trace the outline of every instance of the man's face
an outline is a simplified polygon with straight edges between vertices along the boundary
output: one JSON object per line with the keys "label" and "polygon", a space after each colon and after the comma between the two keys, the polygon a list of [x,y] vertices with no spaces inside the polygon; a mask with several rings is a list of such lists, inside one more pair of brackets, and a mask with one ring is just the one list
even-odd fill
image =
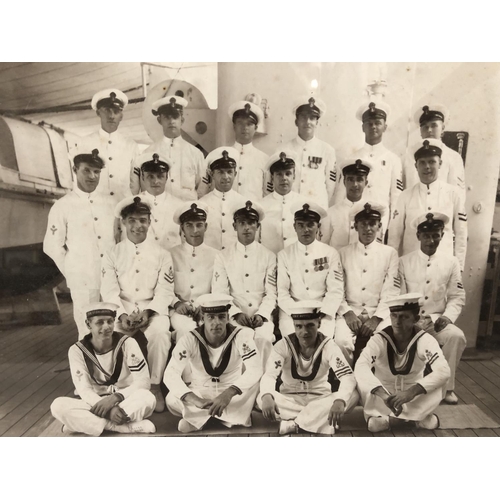
{"label": "man's face", "polygon": [[167,172],[163,171],[164,172],[142,172],[142,179],[144,182],[145,187],[148,193],[154,196],[160,195],[164,192],[167,179]]}
{"label": "man's face", "polygon": [[94,340],[102,340],[106,339],[111,338],[114,328],[115,319],[111,316],[105,315],[101,315],[99,316],[94,316],[86,320],[86,323]]}
{"label": "man's face", "polygon": [[226,333],[226,326],[228,322],[228,312],[223,312],[221,313],[203,313],[203,319],[205,327],[205,332],[211,336],[219,339],[224,337]]}
{"label": "man's face", "polygon": [[369,144],[374,144],[379,143],[382,139],[382,137],[387,128],[387,125],[384,119],[379,118],[375,118],[366,120],[362,125],[362,129],[365,135],[365,141]]}
{"label": "man's face", "polygon": [[436,251],[442,239],[444,233],[443,229],[436,229],[434,230],[421,232],[417,231],[417,238],[420,243],[420,248],[423,253],[427,255],[433,255]]}
{"label": "man's face", "polygon": [[346,195],[348,200],[352,202],[360,201],[364,190],[368,182],[366,175],[345,175],[344,178],[344,183],[346,190]]}
{"label": "man's face", "polygon": [[317,339],[317,334],[321,324],[321,319],[294,319],[293,321],[296,335],[300,341],[301,340],[308,342],[313,342]]}
{"label": "man's face", "polygon": [[307,137],[314,136],[315,131],[318,124],[318,117],[310,113],[299,113],[296,118],[295,123],[298,129],[298,132],[301,137],[303,136]]}
{"label": "man's face", "polygon": [[75,166],[75,171],[77,183],[78,188],[82,191],[86,193],[91,193],[98,187],[101,171],[101,169],[96,167],[91,166],[86,163],[80,163],[78,167]]}
{"label": "man's face", "polygon": [[119,108],[115,107],[100,107],[95,113],[100,117],[101,123],[101,128],[106,132],[110,134],[114,132],[118,129],[119,125],[123,118],[123,110]]}
{"label": "man's face", "polygon": [[406,310],[404,311],[390,312],[390,317],[393,330],[395,334],[407,334],[411,333],[412,329],[419,319],[419,315],[414,312],[415,311]]}
{"label": "man's face", "polygon": [[295,168],[292,168],[275,172],[272,175],[273,185],[274,189],[279,195],[284,196],[288,194],[292,190],[292,186],[295,179]]}
{"label": "man's face", "polygon": [[254,242],[257,231],[259,227],[259,223],[257,221],[238,218],[233,224],[233,226],[237,233],[238,240],[241,244],[245,246],[249,245]]}
{"label": "man's face", "polygon": [[440,140],[444,131],[445,127],[443,121],[437,119],[435,120],[430,120],[423,123],[420,127],[420,131],[422,139],[427,139],[432,138]]}
{"label": "man's face", "polygon": [[212,171],[212,180],[215,189],[221,192],[228,192],[232,187],[234,181],[235,175],[235,169],[228,167],[226,168],[217,168]]}
{"label": "man's face", "polygon": [[294,223],[294,228],[297,234],[298,239],[300,243],[306,246],[310,244],[315,240],[320,226],[317,222],[313,221],[308,221],[296,220]]}
{"label": "man's face", "polygon": [[420,181],[425,184],[429,184],[437,180],[440,166],[441,166],[442,162],[441,158],[438,156],[434,156],[430,157],[421,158],[416,161],[416,167]]}
{"label": "man's face", "polygon": [[245,118],[241,117],[234,120],[233,127],[235,135],[235,139],[238,143],[243,144],[248,144],[252,142],[254,136],[257,129],[257,125],[249,118]]}
{"label": "man's face", "polygon": [[181,225],[182,232],[183,232],[187,243],[192,246],[196,247],[200,245],[204,242],[204,236],[207,229],[207,223],[202,221],[188,221]]}
{"label": "man's face", "polygon": [[171,139],[179,137],[181,134],[181,128],[184,121],[184,117],[178,112],[176,113],[160,114],[157,118],[159,123],[162,127],[164,136]]}
{"label": "man's face", "polygon": [[140,244],[146,239],[148,230],[150,225],[150,214],[140,214],[135,212],[130,214],[124,219],[122,220],[126,228],[127,236],[130,241],[135,244]]}
{"label": "man's face", "polygon": [[364,219],[354,223],[355,229],[358,233],[359,242],[366,246],[370,244],[375,240],[381,225],[380,221],[376,220]]}

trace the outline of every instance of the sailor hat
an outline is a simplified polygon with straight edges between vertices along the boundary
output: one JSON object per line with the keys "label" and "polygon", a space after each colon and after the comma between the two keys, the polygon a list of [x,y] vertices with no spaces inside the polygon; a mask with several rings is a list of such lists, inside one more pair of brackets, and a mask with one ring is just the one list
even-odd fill
{"label": "sailor hat", "polygon": [[228,114],[233,122],[238,118],[249,118],[257,125],[264,120],[264,115],[262,109],[257,104],[247,101],[242,100],[234,103],[229,107]]}
{"label": "sailor hat", "polygon": [[114,319],[116,316],[116,312],[119,308],[119,306],[113,303],[105,302],[94,302],[87,305],[83,308],[83,311],[86,315],[87,320],[88,319],[95,316],[112,316]]}
{"label": "sailor hat", "polygon": [[122,109],[128,104],[128,99],[126,95],[121,91],[117,89],[108,89],[97,92],[94,96],[91,101],[91,105],[92,109],[97,110],[102,107],[114,107]]}
{"label": "sailor hat", "polygon": [[265,168],[270,170],[271,175],[276,172],[289,169],[295,167],[296,161],[296,156],[294,152],[290,150],[281,150],[275,153],[268,158]]}
{"label": "sailor hat", "polygon": [[386,299],[386,303],[389,308],[391,312],[397,312],[405,310],[414,310],[418,311],[420,308],[419,302],[422,296],[419,292],[414,292],[397,296],[396,298]]}
{"label": "sailor hat", "polygon": [[248,200],[242,208],[241,205],[233,207],[233,220],[235,221],[238,219],[248,220],[260,222],[264,219],[265,215],[263,208],[257,203],[252,201]]}
{"label": "sailor hat", "polygon": [[411,227],[416,230],[420,232],[424,232],[431,231],[438,229],[443,229],[445,225],[449,222],[449,217],[443,213],[437,212],[427,212],[415,218],[411,223]]}
{"label": "sailor hat", "polygon": [[156,153],[152,154],[152,155],[148,153],[147,155],[143,155],[139,158],[140,168],[142,172],[169,172],[170,166],[168,160],[162,157]]}
{"label": "sailor hat", "polygon": [[435,120],[440,120],[444,122],[449,120],[449,113],[446,107],[441,105],[433,104],[429,104],[421,107],[417,110],[414,116],[414,120],[421,126],[428,121]]}
{"label": "sailor hat", "polygon": [[317,319],[326,316],[321,310],[323,304],[319,301],[315,300],[303,300],[295,302],[289,308],[292,319],[296,320],[307,319]]}
{"label": "sailor hat", "polygon": [[310,96],[306,96],[297,99],[294,104],[293,109],[293,114],[297,115],[301,113],[309,113],[319,118],[326,114],[326,105],[323,100],[315,97]]}
{"label": "sailor hat", "polygon": [[370,119],[382,119],[387,120],[387,117],[390,112],[390,108],[388,104],[381,102],[373,101],[373,100],[368,103],[361,105],[358,109],[356,113],[356,118],[361,121],[364,122]]}
{"label": "sailor hat", "polygon": [[323,208],[316,203],[312,201],[308,201],[307,203],[297,202],[292,205],[291,210],[294,215],[294,220],[309,221],[313,221],[319,223],[321,219],[325,217],[328,213]]}
{"label": "sailor hat", "polygon": [[180,225],[186,222],[193,221],[206,221],[209,210],[209,207],[205,203],[198,201],[194,201],[190,200],[180,205],[174,213],[173,218],[174,222]]}
{"label": "sailor hat", "polygon": [[373,169],[373,165],[367,160],[356,159],[350,158],[352,159],[347,159],[341,162],[339,166],[341,170],[344,177],[348,175],[368,175],[371,170]]}
{"label": "sailor hat", "polygon": [[434,156],[438,156],[441,157],[442,153],[442,142],[436,139],[429,138],[427,139],[418,141],[412,148],[413,154],[415,161],[421,158],[426,158]]}
{"label": "sailor hat", "polygon": [[91,153],[89,154],[82,153],[75,156],[73,160],[74,165],[78,167],[81,163],[85,163],[92,167],[101,169],[105,167],[105,164],[103,160],[99,155],[98,149],[93,149]]}
{"label": "sailor hat", "polygon": [[235,158],[239,158],[239,152],[235,149],[231,147],[219,147],[210,152],[207,156],[206,159],[207,166],[210,170],[214,170],[220,168],[236,168],[236,162]]}
{"label": "sailor hat", "polygon": [[196,302],[201,308],[202,313],[215,313],[226,312],[232,307],[233,298],[227,294],[215,293],[200,295],[196,301]]}
{"label": "sailor hat", "polygon": [[152,114],[156,116],[161,114],[170,110],[176,110],[182,112],[184,108],[188,106],[188,101],[184,98],[180,96],[174,95],[168,95],[154,102],[152,106]]}
{"label": "sailor hat", "polygon": [[350,215],[356,223],[361,220],[379,220],[383,217],[386,212],[386,206],[376,202],[368,201],[360,201],[353,206],[350,211]]}
{"label": "sailor hat", "polygon": [[126,198],[121,201],[116,205],[114,210],[114,214],[116,218],[125,218],[131,213],[150,214],[152,207],[151,203],[143,196],[131,196]]}

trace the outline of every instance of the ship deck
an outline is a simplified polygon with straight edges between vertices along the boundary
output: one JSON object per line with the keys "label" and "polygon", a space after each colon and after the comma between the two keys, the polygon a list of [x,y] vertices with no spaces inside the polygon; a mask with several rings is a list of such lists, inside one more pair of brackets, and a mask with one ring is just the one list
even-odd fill
{"label": "ship deck", "polygon": [[[58,325],[11,328],[0,332],[0,435],[13,437],[62,436],[61,425],[51,416],[50,405],[55,398],[61,396],[72,396],[74,388],[70,376],[67,357],[68,348],[78,338],[72,316],[72,304],[61,303],[62,324]],[[475,405],[496,422],[500,423],[500,351],[472,351],[467,351],[459,366],[456,378],[456,392],[459,398],[459,405]],[[410,424],[404,424],[389,431],[376,434],[376,436],[439,437],[489,437],[500,436],[500,428],[418,430]],[[257,437],[278,436],[278,425],[265,421],[260,413],[253,412],[253,428],[236,428],[228,429],[216,422],[208,424],[204,430],[193,434],[199,436],[253,436]],[[342,428],[334,437],[370,437],[374,435],[367,431],[359,407],[352,414],[345,416]],[[183,436],[177,430],[178,419],[167,412],[151,417],[157,428],[156,436]],[[307,437],[311,434],[301,433],[296,437]],[[119,436],[108,432],[108,436]]]}

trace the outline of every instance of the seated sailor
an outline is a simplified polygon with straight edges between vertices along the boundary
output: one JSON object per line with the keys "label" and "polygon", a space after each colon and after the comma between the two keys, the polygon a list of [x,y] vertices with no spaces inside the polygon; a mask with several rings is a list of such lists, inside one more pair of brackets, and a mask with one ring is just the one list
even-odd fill
{"label": "seated sailor", "polygon": [[[280,434],[297,433],[299,428],[308,432],[332,435],[339,428],[343,415],[354,407],[358,400],[354,375],[338,346],[329,338],[321,333],[322,303],[314,300],[303,300],[295,303],[291,309],[295,332],[285,337],[276,343],[268,360],[266,371],[261,380],[259,403],[265,418],[272,421],[280,420]],[[333,394],[328,378],[330,367],[341,384]],[[282,383],[277,392],[276,388],[276,379],[281,374]]]}
{"label": "seated sailor", "polygon": [[392,325],[376,333],[370,340],[358,359],[355,368],[355,375],[364,408],[364,414],[370,432],[380,432],[390,428],[390,417],[415,421],[417,428],[434,429],[439,426],[439,419],[433,412],[441,402],[443,390],[450,375],[450,369],[437,341],[429,334],[418,328],[420,293],[410,293],[388,300]]}
{"label": "seated sailor", "polygon": [[[254,341],[254,333],[250,328],[230,325],[228,312],[232,303],[232,297],[221,294],[206,294],[198,298],[203,318],[203,324],[180,339],[173,351],[172,356],[164,375],[164,382],[170,391],[166,398],[166,403],[170,412],[182,418],[177,426],[180,432],[187,433],[202,429],[210,418],[218,418],[227,428],[236,425],[251,426],[251,414],[257,394],[262,371],[258,350]],[[192,382],[189,387],[183,382],[182,375],[187,365],[191,367]]]}
{"label": "seated sailor", "polygon": [[154,433],[156,429],[153,423],[145,419],[152,414],[155,406],[155,397],[150,391],[150,379],[147,364],[137,343],[133,338],[113,331],[118,306],[113,303],[90,303],[85,310],[89,332],[84,338],[70,347],[68,355],[72,380],[81,399],[66,397],[58,397],[51,405],[52,415],[63,424],[63,432],[78,432],[98,437],[105,430],[121,433]]}

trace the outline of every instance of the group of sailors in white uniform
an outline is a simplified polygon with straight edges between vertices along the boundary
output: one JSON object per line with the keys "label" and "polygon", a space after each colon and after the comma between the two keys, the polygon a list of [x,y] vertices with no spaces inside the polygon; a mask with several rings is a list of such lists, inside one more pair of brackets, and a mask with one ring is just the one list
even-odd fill
{"label": "group of sailors in white uniform", "polygon": [[424,106],[416,115],[422,137],[403,167],[400,159],[381,144],[390,111],[384,102],[366,102],[357,112],[367,142],[352,157],[337,163],[334,147],[315,137],[318,122],[327,110],[322,100],[310,96],[298,100],[293,108],[298,135],[269,157],[251,143],[264,114],[253,102],[239,101],[228,110],[235,132],[235,144],[214,149],[205,159],[200,150],[181,137],[184,109],[189,103],[182,95],[168,95],[153,104],[152,110],[165,135],[139,155],[137,145],[117,132],[127,101],[126,95],[114,88],[95,94],[91,104],[101,121],[101,130],[82,139],[73,152],[74,189],[52,205],[43,249],[61,269],[71,293],[79,339],[68,351],[76,398],[56,398],[51,411],[67,431],[99,435],[105,430],[126,433],[157,431],[148,416],[167,409],[179,418],[178,431],[185,433],[202,429],[210,418],[218,418],[225,426],[251,426],[251,411],[258,408],[268,420],[280,422],[280,434],[302,431],[334,435],[345,413],[361,402],[370,432],[389,430],[393,418],[415,421],[418,428],[435,429],[440,424],[434,410],[441,402],[457,404],[454,386],[456,368],[466,345],[464,333],[454,324],[466,302],[462,281],[467,237],[463,160],[440,140],[448,112],[441,106]]}

